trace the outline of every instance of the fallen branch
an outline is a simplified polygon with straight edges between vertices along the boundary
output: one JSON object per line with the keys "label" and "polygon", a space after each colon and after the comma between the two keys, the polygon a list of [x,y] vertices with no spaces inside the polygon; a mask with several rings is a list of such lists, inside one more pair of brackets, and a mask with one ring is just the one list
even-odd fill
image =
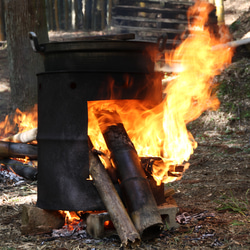
{"label": "fallen branch", "polygon": [[[97,154],[94,154],[92,150],[90,150],[89,155],[89,159],[90,173],[93,179],[94,183],[107,210],[115,227],[120,238],[123,246],[127,246],[129,244],[133,245],[138,245],[140,241],[140,237],[133,224],[112,182],[106,171]],[[91,142],[90,146],[91,148]]]}

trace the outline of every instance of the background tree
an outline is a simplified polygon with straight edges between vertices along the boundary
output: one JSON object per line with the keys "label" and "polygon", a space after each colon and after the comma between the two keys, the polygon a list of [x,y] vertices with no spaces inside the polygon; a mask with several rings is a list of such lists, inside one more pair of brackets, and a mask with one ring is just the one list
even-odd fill
{"label": "background tree", "polygon": [[10,76],[11,98],[12,111],[18,108],[23,111],[37,103],[37,79],[36,74],[44,71],[44,67],[41,55],[34,53],[31,47],[28,35],[29,31],[34,31],[37,35],[40,43],[44,43],[48,42],[48,35],[45,11],[45,0],[24,0],[20,1],[12,0],[5,0],[6,5],[5,14],[6,32],[9,67]]}
{"label": "background tree", "polygon": [[0,0],[0,41],[4,41],[6,37],[5,36],[5,27],[4,12],[4,0]]}
{"label": "background tree", "polygon": [[75,28],[76,30],[80,30],[83,29],[83,14],[82,9],[83,5],[82,0],[76,0],[74,1],[75,17]]}

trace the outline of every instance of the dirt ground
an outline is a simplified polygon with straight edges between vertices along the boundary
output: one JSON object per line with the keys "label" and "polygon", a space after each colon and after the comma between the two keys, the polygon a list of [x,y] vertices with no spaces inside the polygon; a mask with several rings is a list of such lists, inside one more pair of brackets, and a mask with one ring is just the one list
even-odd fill
{"label": "dirt ground", "polygon": [[[206,112],[197,120],[187,126],[196,139],[198,146],[190,160],[190,166],[180,181],[166,184],[165,189],[171,188],[175,190],[174,198],[179,208],[179,214],[188,213],[190,220],[185,224],[180,224],[178,229],[172,230],[165,227],[160,237],[142,243],[138,249],[242,249],[250,249],[250,132],[250,50],[243,46],[237,49],[232,64],[217,77],[216,81],[221,83],[218,95],[221,102],[220,110]],[[0,249],[62,249],[120,249],[120,243],[117,237],[110,237],[99,240],[95,240],[87,235],[79,237],[70,236],[54,238],[49,234],[35,235],[37,234],[21,235],[20,231],[22,204],[36,204],[36,182],[27,181],[21,185],[15,186],[12,182],[6,183],[0,180]],[[234,39],[240,39],[250,32],[250,4],[246,1],[232,1],[226,0],[225,5],[226,23],[229,27]],[[2,45],[0,52],[0,121],[9,113],[10,91],[8,76],[6,45]],[[197,214],[202,215],[197,218]]]}

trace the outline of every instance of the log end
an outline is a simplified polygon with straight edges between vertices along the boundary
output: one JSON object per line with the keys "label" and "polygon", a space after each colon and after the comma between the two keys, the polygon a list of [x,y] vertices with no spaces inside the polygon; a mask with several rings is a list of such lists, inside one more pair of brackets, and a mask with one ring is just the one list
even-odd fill
{"label": "log end", "polygon": [[154,210],[149,206],[145,206],[140,209],[131,213],[131,217],[137,230],[139,233],[142,240],[149,240],[155,238],[159,236],[163,229],[163,223],[162,218],[158,210],[159,209]]}
{"label": "log end", "polygon": [[141,244],[141,240],[140,237],[138,233],[132,233],[129,235],[127,235],[127,239],[123,241],[122,242],[122,246],[125,247],[133,248],[137,247]]}
{"label": "log end", "polygon": [[163,229],[163,224],[161,223],[157,223],[153,225],[150,225],[152,226],[146,228],[142,231],[141,236],[142,240],[149,240],[155,238],[159,236]]}

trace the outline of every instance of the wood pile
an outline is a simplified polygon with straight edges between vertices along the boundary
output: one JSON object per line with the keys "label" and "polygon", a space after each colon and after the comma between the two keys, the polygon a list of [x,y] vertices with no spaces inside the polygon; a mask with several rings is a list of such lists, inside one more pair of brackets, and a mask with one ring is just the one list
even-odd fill
{"label": "wood pile", "polygon": [[[0,161],[1,169],[23,177],[29,180],[36,180],[37,178],[38,171],[36,167],[37,163],[37,158],[38,154],[37,145],[31,144],[27,144],[36,140],[37,132],[37,128],[36,128],[2,139],[0,142]],[[27,164],[25,159],[30,159]],[[36,162],[34,165],[32,161]]]}

